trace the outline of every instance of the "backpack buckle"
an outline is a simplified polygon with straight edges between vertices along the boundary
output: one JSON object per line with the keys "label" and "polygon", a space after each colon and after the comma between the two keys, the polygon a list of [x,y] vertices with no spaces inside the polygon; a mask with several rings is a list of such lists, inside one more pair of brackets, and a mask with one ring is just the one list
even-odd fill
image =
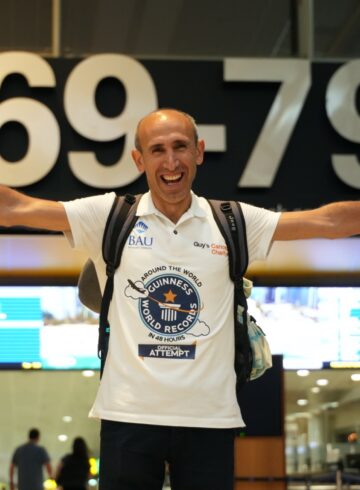
{"label": "backpack buckle", "polygon": [[106,266],[106,275],[111,277],[112,276],[114,275],[116,269],[115,265],[111,263],[107,263]]}
{"label": "backpack buckle", "polygon": [[131,205],[135,203],[136,199],[136,197],[134,195],[130,194],[126,194],[124,197],[124,199],[127,203]]}
{"label": "backpack buckle", "polygon": [[231,207],[230,202],[222,202],[220,205],[220,207],[223,213],[227,213],[231,212]]}

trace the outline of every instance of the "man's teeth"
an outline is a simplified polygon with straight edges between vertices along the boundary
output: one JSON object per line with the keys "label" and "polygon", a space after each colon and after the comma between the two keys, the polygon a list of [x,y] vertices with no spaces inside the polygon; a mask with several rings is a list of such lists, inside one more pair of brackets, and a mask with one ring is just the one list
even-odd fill
{"label": "man's teeth", "polygon": [[174,175],[170,175],[172,176],[166,175],[168,176],[163,176],[164,180],[168,181],[169,182],[179,180],[181,178],[181,174],[178,174]]}

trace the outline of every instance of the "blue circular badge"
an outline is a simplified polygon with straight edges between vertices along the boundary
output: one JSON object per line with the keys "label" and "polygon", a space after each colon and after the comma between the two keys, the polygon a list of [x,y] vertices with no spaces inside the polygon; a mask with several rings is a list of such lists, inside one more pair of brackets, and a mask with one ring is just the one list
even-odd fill
{"label": "blue circular badge", "polygon": [[193,327],[199,317],[200,303],[199,296],[193,285],[185,278],[177,275],[165,274],[151,279],[145,286],[148,293],[148,297],[140,299],[139,304],[139,309],[142,320],[147,327],[153,332],[166,336],[176,335],[185,333]]}

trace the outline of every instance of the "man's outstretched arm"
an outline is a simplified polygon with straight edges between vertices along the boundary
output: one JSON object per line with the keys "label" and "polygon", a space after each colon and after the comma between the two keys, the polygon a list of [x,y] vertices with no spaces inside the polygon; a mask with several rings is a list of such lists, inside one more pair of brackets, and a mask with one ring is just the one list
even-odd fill
{"label": "man's outstretched arm", "polygon": [[24,226],[34,228],[38,228],[55,231],[69,231],[70,227],[63,204],[58,202],[30,197],[6,186],[0,185],[0,226],[10,227],[13,226]]}
{"label": "man's outstretched arm", "polygon": [[315,238],[329,238],[331,239],[347,237],[360,234],[360,201],[347,201],[343,202],[332,203],[313,210],[288,212],[284,212],[281,216],[273,237],[273,241],[280,240],[291,240]]}

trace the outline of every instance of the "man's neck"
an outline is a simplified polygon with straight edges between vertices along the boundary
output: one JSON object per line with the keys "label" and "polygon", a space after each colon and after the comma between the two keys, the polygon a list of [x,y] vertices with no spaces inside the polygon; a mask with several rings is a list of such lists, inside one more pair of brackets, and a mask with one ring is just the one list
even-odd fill
{"label": "man's neck", "polygon": [[152,196],[153,203],[155,207],[170,220],[175,224],[179,221],[182,215],[190,208],[191,204],[191,195],[189,195],[187,199],[179,202],[173,203],[155,200],[157,199]]}

